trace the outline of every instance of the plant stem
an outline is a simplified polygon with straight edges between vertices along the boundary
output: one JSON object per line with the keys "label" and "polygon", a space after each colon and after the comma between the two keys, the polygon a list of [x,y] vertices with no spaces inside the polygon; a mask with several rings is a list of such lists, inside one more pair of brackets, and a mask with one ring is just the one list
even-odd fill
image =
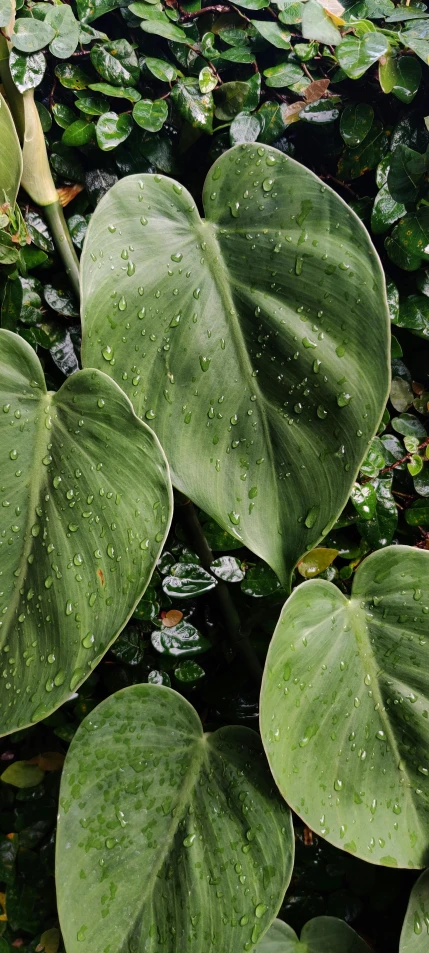
{"label": "plant stem", "polygon": [[57,250],[63,262],[67,276],[78,300],[80,299],[79,272],[79,263],[76,254],[60,203],[57,201],[48,205],[44,206],[43,211],[54,239]]}
{"label": "plant stem", "polygon": [[[216,600],[223,618],[224,624],[232,644],[240,656],[253,680],[260,684],[262,677],[262,668],[248,636],[242,630],[239,616],[227,586],[224,582],[219,580],[213,592],[213,596]],[[194,506],[183,494],[176,492],[176,501],[179,518],[190,543],[199,557],[203,568],[208,572],[214,557],[208,544]]]}

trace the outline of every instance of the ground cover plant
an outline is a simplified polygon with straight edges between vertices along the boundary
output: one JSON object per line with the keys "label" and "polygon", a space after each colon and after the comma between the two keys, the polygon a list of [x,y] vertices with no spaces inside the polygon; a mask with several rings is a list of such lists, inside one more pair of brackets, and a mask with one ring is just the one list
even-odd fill
{"label": "ground cover plant", "polygon": [[426,953],[429,947],[429,683],[427,654],[429,606],[428,151],[429,14],[424,4],[369,0],[244,0],[217,4],[80,0],[70,4],[0,0],[0,500],[0,735],[0,953],[15,949],[51,953],[221,953]]}

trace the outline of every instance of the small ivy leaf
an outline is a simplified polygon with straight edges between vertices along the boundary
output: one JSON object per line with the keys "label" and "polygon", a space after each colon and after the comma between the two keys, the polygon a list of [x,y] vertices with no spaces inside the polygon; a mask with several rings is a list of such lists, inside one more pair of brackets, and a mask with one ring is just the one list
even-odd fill
{"label": "small ivy leaf", "polygon": [[332,21],[331,17],[317,0],[308,0],[304,5],[302,17],[302,34],[304,38],[317,41],[328,45],[337,45],[341,43],[342,39],[341,34]]}
{"label": "small ivy leaf", "polygon": [[184,30],[170,22],[167,18],[161,20],[155,19],[142,21],[140,26],[143,31],[147,33],[156,35],[179,44],[183,44],[189,46],[191,45],[191,41]]}
{"label": "small ivy leaf", "polygon": [[303,578],[308,579],[315,577],[332,565],[338,554],[338,550],[324,547],[317,547],[306,554],[303,558],[297,565],[298,571]]}
{"label": "small ivy leaf", "polygon": [[277,23],[264,20],[251,20],[252,24],[261,36],[269,43],[273,46],[280,49],[289,50],[291,45],[290,42],[291,36],[290,32],[284,29]]}
{"label": "small ivy leaf", "polygon": [[199,87],[198,80],[187,78],[177,82],[172,91],[171,97],[180,115],[194,128],[198,128],[209,133],[213,132],[213,125],[214,103],[212,93],[206,93],[202,94]]}
{"label": "small ivy leaf", "polygon": [[49,46],[50,51],[56,58],[66,59],[71,56],[78,44],[80,28],[79,22],[75,19],[71,7],[64,3],[61,5],[50,7],[44,20],[44,24],[48,24],[55,30],[55,36]]}
{"label": "small ivy leaf", "polygon": [[257,598],[267,596],[282,590],[281,584],[276,574],[266,563],[261,562],[249,569],[241,585],[242,591],[247,595]]}
{"label": "small ivy leaf", "polygon": [[376,119],[372,125],[370,130],[361,144],[354,148],[347,148],[338,163],[338,173],[340,177],[349,180],[355,179],[377,166],[388,148],[388,142],[383,125]]}
{"label": "small ivy leaf", "polygon": [[377,500],[374,485],[370,482],[363,485],[356,483],[352,489],[350,498],[361,519],[368,520],[374,516],[376,510]]}
{"label": "small ivy leaf", "polygon": [[9,66],[13,80],[19,92],[24,93],[27,89],[36,88],[42,81],[46,67],[46,62],[44,54],[40,52],[26,55],[27,54],[18,53],[12,48],[9,58]]}
{"label": "small ivy leaf", "polygon": [[358,146],[366,137],[370,131],[374,120],[374,111],[372,105],[365,103],[356,103],[346,106],[342,113],[340,123],[340,133],[347,146],[352,147]]}
{"label": "small ivy leaf", "polygon": [[396,202],[393,198],[386,183],[379,191],[375,199],[371,214],[371,229],[374,234],[382,234],[402,216],[407,212],[404,204]]}
{"label": "small ivy leaf", "polygon": [[373,483],[376,500],[375,512],[370,519],[366,518],[358,521],[357,526],[363,538],[373,550],[386,547],[391,543],[397,526],[398,518],[398,513],[395,501],[391,491],[392,485],[392,473],[380,478],[374,479]]}
{"label": "small ivy leaf", "polygon": [[379,472],[385,465],[383,446],[379,438],[375,437],[372,442],[365,458],[361,465],[360,469],[362,474],[367,477],[373,477],[377,476]]}
{"label": "small ivy leaf", "polygon": [[396,432],[406,436],[416,437],[420,442],[426,439],[427,435],[425,428],[418,418],[413,415],[404,413],[397,417],[392,418],[391,425]]}
{"label": "small ivy leaf", "polygon": [[408,525],[413,526],[429,526],[429,499],[421,499],[412,503],[405,511],[405,519]]}
{"label": "small ivy leaf", "polygon": [[218,81],[212,70],[208,66],[204,66],[200,71],[198,78],[199,86],[201,93],[208,93],[215,89],[217,85]]}
{"label": "small ivy leaf", "polygon": [[82,69],[78,66],[68,63],[63,63],[55,67],[55,74],[63,87],[70,89],[80,90],[86,88],[91,81],[91,77]]}
{"label": "small ivy leaf", "polygon": [[145,57],[144,64],[151,73],[158,79],[163,82],[172,82],[177,78],[178,72],[175,66],[164,60],[153,57]]}
{"label": "small ivy leaf", "polygon": [[151,642],[154,649],[161,654],[178,657],[188,657],[208,651],[211,647],[210,641],[204,636],[192,625],[186,621],[180,621],[176,626],[165,628],[152,632],[151,637]]}
{"label": "small ivy leaf", "polygon": [[412,460],[407,463],[407,468],[410,475],[414,477],[418,475],[422,471],[423,467],[423,458],[417,454],[413,454]]}
{"label": "small ivy leaf", "polygon": [[232,122],[230,128],[230,141],[232,146],[237,144],[256,141],[259,135],[261,127],[259,119],[257,115],[253,115],[247,112],[243,111],[236,116]]}
{"label": "small ivy leaf", "polygon": [[376,62],[388,51],[389,46],[387,38],[382,33],[369,31],[360,38],[351,36],[346,36],[339,45],[337,51],[338,61],[341,67],[348,76],[353,79],[358,79]]}
{"label": "small ivy leaf", "polygon": [[416,200],[419,186],[426,171],[426,156],[409,147],[401,142],[393,151],[387,180],[389,189],[391,194],[396,201],[407,205],[412,203]]}
{"label": "small ivy leaf", "polygon": [[243,570],[241,562],[235,557],[226,555],[228,556],[217,557],[211,564],[211,570],[217,578],[229,583],[241,582],[245,576],[245,571]]}
{"label": "small ivy leaf", "polygon": [[168,107],[165,100],[156,100],[154,101],[142,99],[133,107],[133,118],[140,127],[151,132],[158,132],[164,124],[168,116]]}
{"label": "small ivy leaf", "polygon": [[411,213],[400,219],[396,231],[398,240],[408,254],[414,256],[429,260],[429,208],[423,206],[414,213]]}
{"label": "small ivy leaf", "polygon": [[63,134],[62,141],[66,146],[81,146],[87,144],[95,138],[96,127],[93,123],[81,118],[68,125]]}
{"label": "small ivy leaf", "polygon": [[34,53],[40,50],[51,42],[55,36],[55,30],[49,23],[30,17],[16,19],[11,39],[13,47],[21,52],[30,53]]}
{"label": "small ivy leaf", "polygon": [[429,338],[429,299],[426,295],[420,294],[409,295],[401,300],[398,314],[395,318],[394,322],[396,326],[407,328],[418,337]]}
{"label": "small ivy leaf", "polygon": [[119,40],[102,44],[96,44],[92,49],[90,55],[91,62],[94,67],[107,83],[117,87],[136,86],[140,75],[140,70],[136,54],[130,43],[124,38]]}
{"label": "small ivy leaf", "polygon": [[[141,93],[133,87],[121,87],[114,86],[108,83],[101,82],[97,83],[89,83],[89,89],[102,94],[107,97],[125,99],[135,103],[141,99]],[[75,104],[80,108],[79,102]]]}
{"label": "small ivy leaf", "polygon": [[200,665],[190,659],[179,662],[174,671],[174,674],[176,678],[181,684],[188,685],[194,684],[205,677],[205,671]]}
{"label": "small ivy leaf", "polygon": [[1,780],[5,783],[16,787],[22,789],[34,787],[40,784],[44,777],[44,771],[35,764],[31,764],[26,761],[16,761],[4,770],[0,776]]}
{"label": "small ivy leaf", "polygon": [[170,596],[176,598],[191,598],[213,589],[217,584],[216,579],[197,564],[183,563],[178,563],[173,566],[169,575],[165,576],[162,583],[162,587],[165,593]]}
{"label": "small ivy leaf", "polygon": [[106,113],[99,118],[96,127],[96,137],[99,148],[103,151],[110,151],[114,149],[121,143],[127,139],[131,132],[133,125],[133,120],[131,116],[125,113],[119,115],[112,111]]}

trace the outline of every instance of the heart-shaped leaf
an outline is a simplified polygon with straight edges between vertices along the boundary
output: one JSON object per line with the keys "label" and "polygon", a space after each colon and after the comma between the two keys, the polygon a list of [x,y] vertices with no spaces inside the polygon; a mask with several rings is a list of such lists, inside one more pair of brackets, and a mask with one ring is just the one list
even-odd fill
{"label": "heart-shaped leaf", "polygon": [[399,953],[426,953],[428,945],[429,927],[429,868],[419,878],[412,889],[407,910],[401,934]]}
{"label": "heart-shaped leaf", "polygon": [[262,940],[257,944],[254,953],[370,953],[368,946],[347,923],[334,917],[322,916],[309,921],[302,930],[300,941],[294,930],[281,920],[275,920]]}
{"label": "heart-shaped leaf", "polygon": [[[67,953],[80,953],[83,939],[91,953],[121,953],[125,949],[135,953],[174,953],[185,949],[191,953],[221,948],[223,953],[240,953],[256,944],[278,909],[291,876],[294,851],[292,821],[272,783],[258,734],[245,727],[224,727],[212,734],[204,734],[199,717],[188,701],[169,689],[155,684],[135,685],[108,698],[85,719],[71,743],[62,778],[57,845],[57,875],[59,914]],[[183,662],[182,666],[198,668],[193,662]]]}
{"label": "heart-shaped leaf", "polygon": [[297,587],[285,605],[268,652],[261,697],[261,724],[262,736],[274,778],[286,800],[303,817],[309,826],[336,846],[377,864],[410,867],[425,866],[428,860],[429,811],[429,678],[428,674],[429,552],[404,546],[392,546],[369,555],[356,572],[350,600],[331,582],[313,580]]}
{"label": "heart-shaped leaf", "polygon": [[72,374],[57,393],[47,392],[41,366],[34,351],[23,339],[7,331],[0,330],[0,417],[2,532],[0,539],[0,563],[2,586],[0,644],[3,658],[0,698],[0,734],[4,734],[45,717],[68,698],[83,681],[125,624],[149,581],[170,523],[171,493],[166,462],[155,435],[134,414],[125,394],[103,373],[88,370]]}
{"label": "heart-shaped leaf", "polygon": [[[356,473],[382,414],[388,389],[388,318],[384,280],[376,253],[361,222],[339,197],[303,166],[269,146],[236,146],[216,161],[207,178],[203,198],[207,219],[201,220],[192,197],[180,184],[160,175],[133,175],[118,182],[97,207],[89,225],[82,258],[83,364],[104,369],[126,389],[138,414],[152,423],[166,451],[176,485],[228,531],[268,562],[287,585],[294,564],[332,525],[347,500]],[[362,337],[371,344],[362,363]]]}

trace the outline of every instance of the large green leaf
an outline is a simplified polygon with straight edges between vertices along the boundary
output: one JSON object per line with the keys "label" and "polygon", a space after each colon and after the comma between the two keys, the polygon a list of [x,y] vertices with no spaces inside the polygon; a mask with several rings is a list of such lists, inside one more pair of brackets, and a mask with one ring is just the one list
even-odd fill
{"label": "large green leaf", "polygon": [[268,652],[261,697],[261,731],[271,769],[282,794],[308,825],[336,846],[377,864],[411,867],[425,866],[429,856],[429,677],[428,672],[429,552],[404,546],[392,546],[371,554],[356,571],[350,600],[334,584],[318,579],[299,585],[285,605]]}
{"label": "large green leaf", "polygon": [[281,920],[275,920],[262,940],[257,944],[254,953],[370,953],[368,946],[347,923],[334,917],[320,916],[306,923],[301,933],[300,941],[294,930]]}
{"label": "large green leaf", "polygon": [[258,734],[245,727],[228,727],[205,735],[198,714],[183,697],[160,685],[147,684],[130,687],[108,698],[86,718],[71,743],[62,778],[57,844],[57,876],[59,912],[67,953],[80,953],[83,947],[94,953],[129,953],[175,953],[186,949],[190,953],[217,950],[227,953],[240,953],[251,949],[270,924],[281,903],[292,872],[294,846],[291,817],[273,785]]}
{"label": "large green leaf", "polygon": [[[192,196],[176,182],[159,175],[132,175],[116,184],[98,206],[90,222],[82,256],[83,364],[104,369],[126,389],[138,414],[150,421],[165,448],[175,484],[221,525],[269,563],[286,584],[296,560],[314,546],[344,506],[362,458],[383,411],[388,387],[387,347],[389,330],[384,281],[378,258],[360,221],[338,196],[304,167],[271,147],[250,145],[234,147],[215,162],[206,180],[203,196],[206,218],[201,220]],[[362,359],[362,341],[367,343],[365,363]]]}
{"label": "large green leaf", "polygon": [[6,204],[14,206],[22,174],[22,155],[18,137],[8,105],[0,92],[0,139],[2,146],[0,153],[0,206]]}
{"label": "large green leaf", "polygon": [[401,933],[399,953],[426,953],[428,948],[429,926],[429,868],[419,878],[412,889],[406,915]]}
{"label": "large green leaf", "polygon": [[0,330],[0,470],[2,529],[0,540],[0,569],[2,580],[0,647],[2,660],[0,683],[0,731],[1,735],[40,719],[64,702],[84,680],[126,622],[147,585],[166,534],[170,518],[171,494],[165,458],[154,434],[134,414],[126,395],[100,371],[84,371],[73,374],[57,393],[47,392],[40,363],[32,348],[17,335]]}

